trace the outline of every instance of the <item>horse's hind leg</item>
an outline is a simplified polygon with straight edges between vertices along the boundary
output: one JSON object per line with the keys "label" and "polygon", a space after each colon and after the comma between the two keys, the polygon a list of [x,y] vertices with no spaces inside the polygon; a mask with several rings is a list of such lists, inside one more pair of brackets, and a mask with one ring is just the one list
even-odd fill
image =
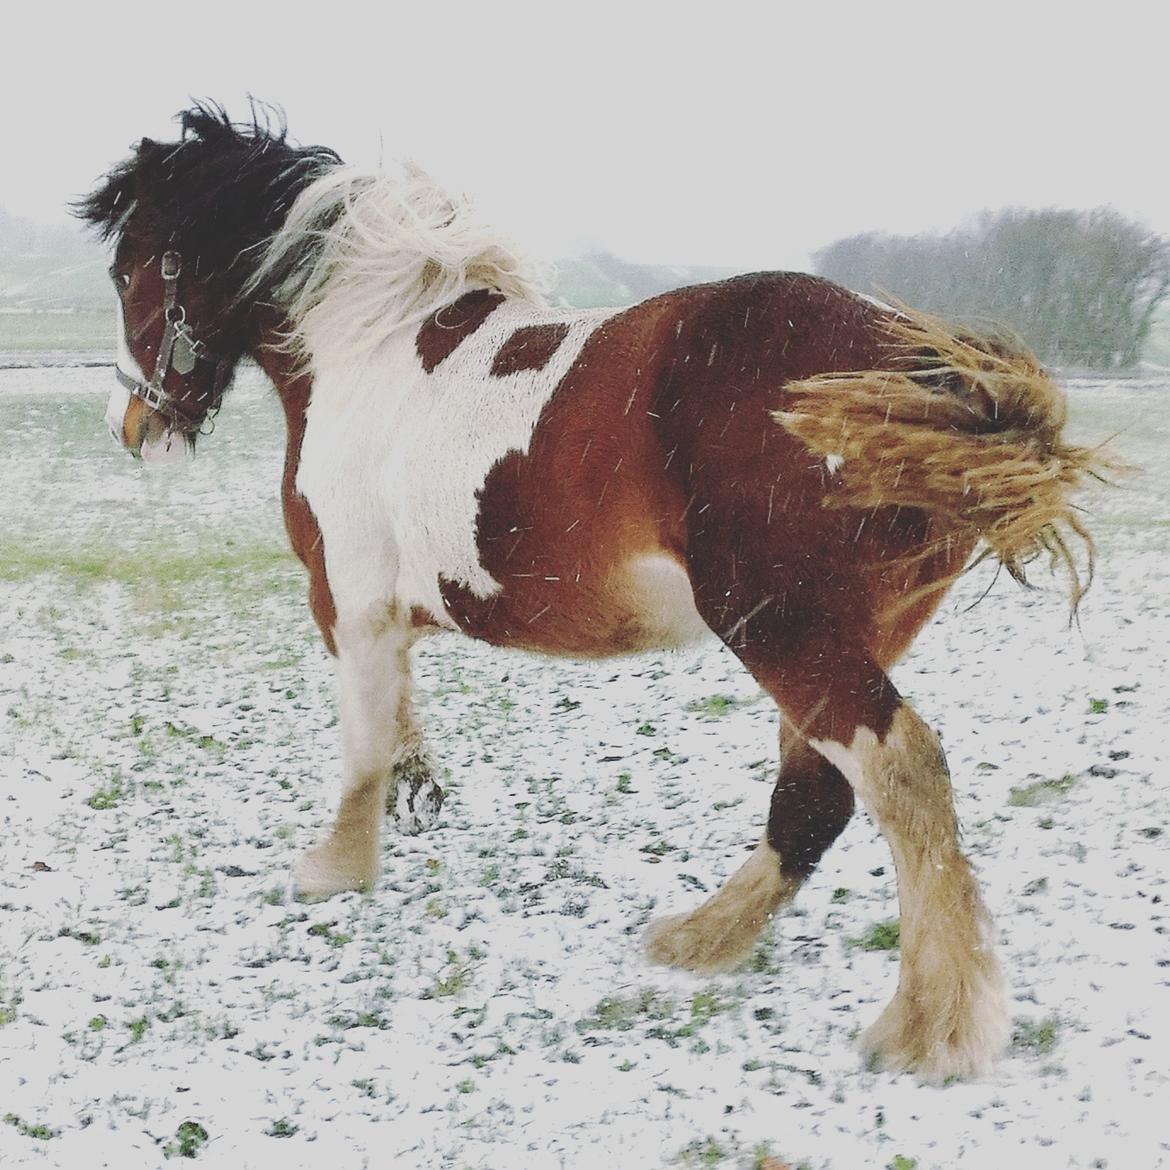
{"label": "horse's hind leg", "polygon": [[[1005,1045],[1009,1029],[1003,981],[993,951],[991,923],[967,861],[960,849],[949,776],[937,737],[906,704],[878,666],[829,635],[757,629],[757,636],[734,648],[756,678],[780,703],[787,718],[834,770],[809,770],[820,804],[820,827],[815,835],[801,825],[789,798],[796,784],[780,783],[774,810],[784,808],[796,818],[774,816],[767,837],[745,865],[709,903],[689,917],[653,924],[649,940],[650,956],[704,970],[728,964],[705,962],[707,953],[744,954],[763,919],[788,896],[847,814],[838,778],[843,777],[872,814],[894,854],[901,912],[901,973],[896,996],[864,1038],[863,1045],[890,1069],[911,1068],[931,1080],[984,1073]],[[719,936],[738,941],[738,946],[710,942]]]}
{"label": "horse's hind leg", "polygon": [[889,1069],[911,1068],[931,1080],[984,1073],[1005,1045],[1009,1030],[1005,990],[993,949],[992,926],[968,862],[961,851],[949,775],[938,738],[899,695],[882,670],[852,645],[825,629],[796,636],[793,644],[778,650],[779,640],[766,639],[738,651],[755,676],[775,695],[814,748],[836,766],[871,813],[891,848],[896,868],[901,916],[901,970],[896,996],[864,1038],[863,1045]]}
{"label": "horse's hind leg", "polygon": [[647,931],[645,942],[647,955],[652,961],[704,973],[727,970],[744,961],[767,922],[790,900],[850,819],[854,804],[851,786],[828,760],[808,746],[793,726],[785,721],[781,731],[781,768],[773,794],[766,833],[746,862],[714,896],[693,912],[656,920]]}
{"label": "horse's hind leg", "polygon": [[961,851],[948,770],[938,738],[906,703],[899,700],[887,721],[858,723],[850,732],[822,725],[810,742],[842,771],[871,813],[890,846],[896,867],[901,918],[901,970],[896,996],[863,1038],[862,1045],[890,1070],[911,1069],[930,1080],[985,1074],[1007,1043],[1010,1030],[1005,988],[994,952],[993,926],[966,858]]}

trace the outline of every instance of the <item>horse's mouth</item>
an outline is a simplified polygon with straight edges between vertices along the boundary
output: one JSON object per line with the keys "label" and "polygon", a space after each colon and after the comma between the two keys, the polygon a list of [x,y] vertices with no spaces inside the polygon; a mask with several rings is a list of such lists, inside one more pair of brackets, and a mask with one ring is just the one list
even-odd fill
{"label": "horse's mouth", "polygon": [[183,434],[167,428],[159,436],[147,436],[134,454],[144,462],[153,465],[183,461],[188,455],[192,446]]}

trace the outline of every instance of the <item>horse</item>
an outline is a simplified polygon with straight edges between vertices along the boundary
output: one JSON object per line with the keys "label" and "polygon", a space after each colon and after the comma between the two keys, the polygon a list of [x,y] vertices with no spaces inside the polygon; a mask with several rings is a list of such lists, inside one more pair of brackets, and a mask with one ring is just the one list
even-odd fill
{"label": "horse", "polygon": [[1098,456],[1064,441],[1065,397],[1024,346],[873,300],[808,274],[756,273],[668,292],[627,308],[576,310],[548,302],[542,269],[415,166],[396,174],[353,170],[328,148],[294,145],[281,116],[253,106],[251,122],[236,123],[218,106],[202,102],[181,113],[177,142],[142,141],[75,210],[115,246],[111,274],[120,303],[118,381],[106,417],[117,440],[146,461],[191,454],[246,355],[258,363],[276,388],[288,428],[281,500],[290,543],[307,570],[310,608],[336,666],[342,760],[341,797],[333,826],[295,863],[295,891],[308,900],[375,887],[380,871],[382,812],[394,809],[412,830],[432,820],[442,796],[411,699],[410,646],[441,630],[541,654],[596,658],[677,647],[714,633],[780,709],[780,764],[763,837],[727,883],[698,908],[651,922],[643,942],[649,960],[707,974],[745,960],[765,924],[793,899],[861,800],[893,852],[901,917],[900,983],[861,1044],[872,1060],[932,1081],[986,1074],[1009,1040],[1007,999],[990,916],[960,842],[949,773],[939,739],[894,686],[888,674],[972,558],[991,556],[1022,581],[1026,562],[1044,553],[1067,570],[1074,608],[1082,590],[1075,538],[1093,548],[1070,503]]}

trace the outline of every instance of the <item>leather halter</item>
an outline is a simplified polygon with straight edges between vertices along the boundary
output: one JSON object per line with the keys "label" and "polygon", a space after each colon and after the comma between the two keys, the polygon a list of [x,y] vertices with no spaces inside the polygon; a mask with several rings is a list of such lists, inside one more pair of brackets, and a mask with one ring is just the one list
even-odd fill
{"label": "leather halter", "polygon": [[[186,434],[203,433],[203,425],[219,411],[222,400],[230,360],[214,354],[195,337],[186,321],[185,309],[178,302],[178,281],[182,268],[182,257],[178,251],[166,251],[161,258],[161,273],[164,285],[164,327],[153,374],[148,382],[139,381],[115,365],[117,380],[133,395],[169,419],[174,429]],[[211,391],[196,395],[196,404],[208,404],[199,416],[194,416],[163,386],[168,373],[172,368],[183,378],[190,374],[198,360],[216,365]]]}

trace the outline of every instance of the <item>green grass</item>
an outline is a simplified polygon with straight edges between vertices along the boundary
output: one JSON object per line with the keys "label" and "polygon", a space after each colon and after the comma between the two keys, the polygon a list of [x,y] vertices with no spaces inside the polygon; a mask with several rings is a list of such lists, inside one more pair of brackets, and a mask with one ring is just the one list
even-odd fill
{"label": "green grass", "polygon": [[295,567],[296,562],[287,545],[259,545],[244,547],[199,549],[190,553],[172,553],[162,545],[145,554],[138,548],[113,546],[78,548],[75,544],[53,543],[38,546],[0,537],[0,580],[20,581],[46,573],[54,573],[82,586],[101,581],[110,581],[155,591],[158,597],[178,598],[186,587],[202,584],[210,580],[236,586],[270,573]]}
{"label": "green grass", "polygon": [[743,699],[721,694],[715,694],[705,698],[693,701],[687,704],[686,710],[707,719],[716,719],[742,707],[751,706],[757,699]]}
{"label": "green grass", "polygon": [[672,1016],[674,1012],[674,1004],[672,1000],[663,996],[652,987],[630,997],[604,997],[596,1006],[592,1015],[578,1020],[575,1026],[578,1033],[609,1030],[624,1031],[631,1030],[638,1022],[664,1020]]}
{"label": "green grass", "polygon": [[1035,807],[1057,801],[1071,790],[1076,784],[1076,778],[1070,775],[1065,775],[1058,779],[1044,779],[1031,784],[1012,788],[1009,794],[1008,803],[1010,807]]}
{"label": "green grass", "polygon": [[865,951],[891,951],[897,949],[900,944],[900,924],[896,919],[874,925],[864,936],[850,940],[853,945]]}
{"label": "green grass", "polygon": [[11,353],[43,354],[57,352],[73,355],[91,355],[96,358],[113,355],[116,334],[113,295],[106,309],[81,309],[71,312],[26,312],[0,314],[0,354]]}
{"label": "green grass", "polygon": [[188,1120],[183,1122],[178,1126],[174,1140],[164,1147],[164,1156],[169,1159],[176,1157],[195,1158],[203,1146],[209,1139],[209,1133],[201,1124]]}
{"label": "green grass", "polygon": [[1015,1021],[1011,1044],[1012,1051],[1019,1054],[1042,1056],[1050,1054],[1056,1046],[1062,1023],[1058,1017],[1051,1016],[1041,1021],[1034,1021],[1022,1018]]}
{"label": "green grass", "polygon": [[24,1121],[18,1116],[12,1113],[6,1113],[3,1118],[4,1123],[14,1127],[24,1136],[38,1140],[47,1141],[59,1135],[60,1131],[41,1124],[31,1124]]}

